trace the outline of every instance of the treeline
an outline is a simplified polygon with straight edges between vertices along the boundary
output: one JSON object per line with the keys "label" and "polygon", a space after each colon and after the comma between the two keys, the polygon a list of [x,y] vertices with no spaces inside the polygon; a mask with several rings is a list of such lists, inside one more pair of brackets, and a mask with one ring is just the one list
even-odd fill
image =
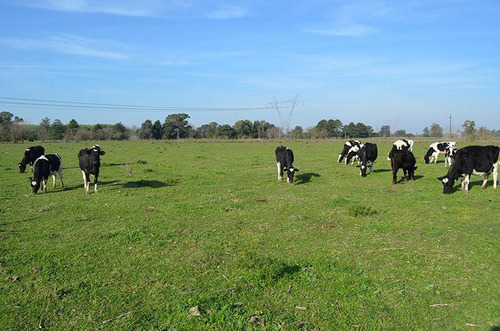
{"label": "treeline", "polygon": [[[144,139],[152,140],[171,139],[275,139],[285,137],[297,139],[358,138],[383,137],[410,137],[415,136],[401,129],[391,132],[390,125],[384,125],[376,132],[372,127],[361,122],[344,124],[338,119],[321,120],[314,126],[304,130],[301,126],[297,126],[288,133],[284,133],[280,127],[263,120],[258,121],[240,120],[233,125],[212,122],[195,127],[188,122],[190,116],[184,113],[180,113],[168,115],[163,122],[147,120],[143,122],[139,128],[134,127],[130,128],[125,126],[120,122],[113,124],[80,125],[76,120],[72,119],[69,123],[65,124],[58,119],[52,121],[47,117],[43,118],[38,125],[25,124],[23,119],[3,110],[0,114],[0,141],[5,142],[11,141],[60,140],[70,141],[103,140],[121,140]],[[459,135],[471,141],[480,139],[485,140],[500,136],[500,130],[490,130],[484,127],[477,128],[474,121],[466,120],[455,136]],[[438,123],[433,123],[428,127],[424,127],[422,136],[440,138],[445,136],[443,128]]]}

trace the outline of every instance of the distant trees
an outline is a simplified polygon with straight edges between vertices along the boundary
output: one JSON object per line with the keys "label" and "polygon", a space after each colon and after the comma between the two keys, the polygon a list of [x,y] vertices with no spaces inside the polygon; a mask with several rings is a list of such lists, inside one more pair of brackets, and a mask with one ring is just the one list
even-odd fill
{"label": "distant trees", "polygon": [[440,138],[444,136],[444,131],[442,127],[438,124],[436,123],[432,123],[429,130],[428,126],[423,129],[423,137],[433,137]]}
{"label": "distant trees", "polygon": [[[187,121],[191,117],[185,113],[169,114],[165,119],[163,123],[158,120],[154,121],[147,119],[141,124],[140,128],[132,127],[127,127],[121,122],[111,124],[80,125],[74,118],[64,125],[61,120],[44,117],[38,125],[28,125],[20,118],[7,111],[0,111],[0,141],[4,142],[29,140],[33,141],[38,139],[43,140],[126,140],[135,138],[142,139],[166,140],[191,138],[196,139],[274,139],[283,138],[284,134],[282,129],[264,120],[257,120],[253,121],[246,119],[236,121],[233,125],[227,124],[220,124],[214,121],[195,127]],[[345,125],[338,119],[322,119],[314,126],[305,129],[299,125],[287,133],[287,137],[294,139],[362,138],[378,137],[409,137],[414,136],[402,128],[392,133],[389,125],[382,125],[378,132],[374,132],[372,127],[361,122],[356,123],[352,122]],[[500,130],[489,130],[483,126],[477,129],[474,121],[466,120],[462,126],[461,132],[463,137],[470,141],[478,139],[483,140],[489,140],[495,137],[500,137]],[[442,127],[438,123],[433,123],[428,127],[423,128],[423,137],[431,137],[440,138],[444,136]]]}
{"label": "distant trees", "polygon": [[386,137],[386,138],[391,136],[391,129],[389,125],[382,125],[378,134],[380,138],[381,137]]}
{"label": "distant trees", "polygon": [[476,138],[476,134],[475,121],[467,120],[462,124],[462,135],[469,141],[474,141]]}

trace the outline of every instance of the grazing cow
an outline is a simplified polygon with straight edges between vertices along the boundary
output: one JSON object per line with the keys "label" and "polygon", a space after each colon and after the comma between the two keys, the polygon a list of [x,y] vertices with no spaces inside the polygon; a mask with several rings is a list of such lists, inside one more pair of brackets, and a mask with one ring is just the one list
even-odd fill
{"label": "grazing cow", "polygon": [[450,167],[453,161],[455,155],[457,151],[457,148],[454,146],[450,146],[446,149],[445,154],[445,167]]}
{"label": "grazing cow", "polygon": [[468,146],[457,150],[453,162],[446,175],[438,178],[443,184],[443,193],[447,194],[451,194],[455,181],[460,177],[465,176],[461,183],[462,190],[466,193],[468,192],[468,186],[471,174],[483,176],[482,190],[486,188],[489,175],[493,172],[493,188],[497,188],[498,173],[500,148],[497,146],[488,145],[490,146]]}
{"label": "grazing cow", "polygon": [[370,166],[370,173],[373,173],[374,169],[374,163],[377,158],[378,154],[378,152],[377,145],[372,143],[364,143],[366,144],[362,144],[358,154],[360,161],[360,176],[365,177],[366,177],[366,169],[369,164]]}
{"label": "grazing cow", "polygon": [[31,177],[29,178],[31,183],[32,193],[36,194],[41,187],[41,192],[46,192],[47,185],[47,181],[50,175],[53,177],[53,188],[57,187],[56,186],[56,174],[59,174],[59,178],[61,182],[61,187],[64,187],[63,180],[63,170],[62,166],[61,157],[57,154],[50,154],[46,155],[43,155],[36,159],[33,166],[33,178]]}
{"label": "grazing cow", "polygon": [[[338,163],[342,162],[342,161],[349,153],[353,147],[358,146],[359,148],[360,144],[360,141],[358,140],[350,140],[346,142],[345,141],[342,152],[339,154],[338,159]],[[347,165],[349,163],[346,158],[345,164],[346,163]]]}
{"label": "grazing cow", "polygon": [[[437,163],[438,158],[439,154],[445,154],[448,148],[450,147],[454,147],[456,146],[456,142],[448,142],[442,141],[444,142],[437,142],[430,144],[429,148],[425,156],[424,155],[424,160],[426,164],[433,163]],[[446,165],[446,158],[445,160],[445,167]]]}
{"label": "grazing cow", "polygon": [[26,165],[29,164],[31,169],[33,165],[33,164],[40,156],[44,155],[45,150],[42,146],[38,145],[39,146],[32,146],[26,149],[22,161],[18,164],[20,172],[20,173],[24,173],[26,168]]}
{"label": "grazing cow", "polygon": [[397,184],[397,173],[400,168],[403,169],[404,180],[414,180],[414,173],[417,168],[415,165],[416,164],[416,160],[413,154],[408,148],[404,150],[396,150],[393,154],[391,159],[391,163],[393,178],[393,184]]}
{"label": "grazing cow", "polygon": [[392,158],[394,153],[399,150],[401,151],[408,150],[409,150],[411,153],[413,148],[414,142],[413,140],[402,139],[394,142],[391,150],[388,155],[388,160],[391,160]]}
{"label": "grazing cow", "polygon": [[299,172],[299,169],[293,167],[294,157],[292,150],[287,147],[281,145],[276,148],[275,152],[277,165],[278,175],[278,181],[282,181],[283,176],[283,172],[286,171],[287,173],[287,183],[293,183],[293,179],[295,172]]}
{"label": "grazing cow", "polygon": [[97,193],[98,191],[97,186],[99,173],[100,163],[100,156],[105,154],[105,151],[101,150],[100,145],[95,145],[89,149],[87,148],[81,149],[78,154],[79,164],[82,171],[84,183],[84,187],[86,194],[90,194],[90,175],[94,175],[94,192]]}

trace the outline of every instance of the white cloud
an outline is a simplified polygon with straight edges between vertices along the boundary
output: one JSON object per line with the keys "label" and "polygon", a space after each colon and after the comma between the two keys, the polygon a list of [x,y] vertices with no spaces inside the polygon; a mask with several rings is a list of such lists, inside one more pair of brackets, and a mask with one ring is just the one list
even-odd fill
{"label": "white cloud", "polygon": [[304,31],[310,33],[328,35],[332,36],[345,37],[362,37],[368,35],[375,34],[379,32],[379,30],[373,27],[360,25],[356,24],[352,24],[344,26],[328,29],[305,29]]}
{"label": "white cloud", "polygon": [[152,17],[161,15],[175,9],[183,9],[190,6],[190,2],[186,0],[174,0],[170,1],[154,0],[143,0],[139,1],[131,0],[22,0],[15,4],[24,6],[56,11],[90,13],[101,13],[113,15],[147,17]]}
{"label": "white cloud", "polygon": [[230,7],[223,8],[210,12],[206,15],[207,18],[214,19],[221,19],[219,20],[226,19],[241,18],[247,16],[249,13],[247,9],[242,7],[234,6],[228,6]]}
{"label": "white cloud", "polygon": [[9,38],[0,38],[0,45],[8,47],[26,50],[35,50],[48,51],[60,53],[80,56],[101,58],[119,60],[128,58],[128,55],[116,51],[106,50],[104,45],[109,46],[117,43],[115,43],[108,41],[84,38],[75,36],[66,35],[62,36],[52,37],[44,40]]}

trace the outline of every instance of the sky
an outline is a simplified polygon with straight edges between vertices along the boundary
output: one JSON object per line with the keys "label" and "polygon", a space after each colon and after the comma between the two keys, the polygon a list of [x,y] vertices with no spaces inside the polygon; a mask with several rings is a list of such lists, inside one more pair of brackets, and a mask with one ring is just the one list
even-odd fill
{"label": "sky", "polygon": [[[344,124],[362,122],[378,130],[383,125],[417,134],[433,123],[439,123],[448,132],[450,114],[452,118],[452,131],[456,132],[465,120],[474,120],[477,125],[500,130],[500,3],[496,0],[318,0],[276,1],[171,0],[0,0],[0,110],[8,111],[32,124],[38,124],[44,116],[66,123],[75,118],[80,124],[117,123],[139,126],[147,119],[163,121],[168,114],[184,112],[190,115],[190,123],[197,126],[214,121],[220,124],[233,124],[239,119],[266,120],[277,125],[281,124],[277,110],[271,106],[274,100],[285,119],[293,109],[285,101],[296,100],[289,126],[311,127],[323,119],[340,119]],[[58,101],[50,106],[43,100]]]}

